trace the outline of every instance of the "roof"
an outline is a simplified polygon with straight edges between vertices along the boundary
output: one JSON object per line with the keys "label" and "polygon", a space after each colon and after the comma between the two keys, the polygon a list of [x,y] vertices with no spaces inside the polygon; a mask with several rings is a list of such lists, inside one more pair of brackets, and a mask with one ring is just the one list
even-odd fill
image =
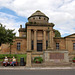
{"label": "roof", "polygon": [[70,37],[72,37],[70,36],[74,37],[75,33],[72,34],[67,36],[65,36],[65,38]]}
{"label": "roof", "polygon": [[54,39],[64,39],[64,37],[54,37]]}
{"label": "roof", "polygon": [[38,16],[43,16],[48,18],[49,19],[45,14],[38,10],[36,12],[31,15],[28,19],[31,17]]}

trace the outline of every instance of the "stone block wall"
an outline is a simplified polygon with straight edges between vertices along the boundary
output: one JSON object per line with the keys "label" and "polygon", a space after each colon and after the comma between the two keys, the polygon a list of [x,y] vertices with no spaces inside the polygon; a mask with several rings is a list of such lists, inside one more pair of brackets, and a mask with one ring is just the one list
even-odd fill
{"label": "stone block wall", "polygon": [[[22,54],[26,53],[27,47],[27,42],[26,38],[17,38],[15,39],[14,40],[13,45],[11,47],[11,53],[14,54]],[[9,44],[2,44],[0,52],[0,54],[9,54],[10,53],[10,49]],[[17,50],[17,43],[20,43],[21,44],[20,49],[21,50]]]}
{"label": "stone block wall", "polygon": [[64,38],[54,38],[54,46],[53,44],[55,50],[56,48],[56,43],[59,43],[59,50],[65,50],[66,48],[66,42]]}

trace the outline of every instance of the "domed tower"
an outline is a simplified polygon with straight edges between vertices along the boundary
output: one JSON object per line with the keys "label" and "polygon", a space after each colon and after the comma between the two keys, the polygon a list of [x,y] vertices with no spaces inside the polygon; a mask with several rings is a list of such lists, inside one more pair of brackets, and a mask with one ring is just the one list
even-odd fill
{"label": "domed tower", "polygon": [[[53,30],[54,24],[52,23],[47,22],[49,21],[49,19],[45,14],[38,10],[36,12],[31,15],[28,19],[28,22],[26,23],[27,33],[27,50],[31,50],[37,52],[38,51],[39,52],[47,49],[48,47],[49,44],[49,48],[50,46],[52,50],[53,48],[53,40],[54,34]],[[48,40],[49,38],[49,42]]]}
{"label": "domed tower", "polygon": [[29,22],[38,23],[48,23],[49,18],[43,13],[41,11],[37,10],[36,12],[31,15],[28,19]]}

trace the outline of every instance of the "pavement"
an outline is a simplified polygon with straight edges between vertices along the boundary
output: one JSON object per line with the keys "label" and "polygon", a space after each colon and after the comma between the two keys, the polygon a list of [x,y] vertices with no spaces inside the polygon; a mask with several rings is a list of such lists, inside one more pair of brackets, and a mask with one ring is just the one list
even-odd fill
{"label": "pavement", "polygon": [[75,69],[75,67],[30,67],[20,66],[16,66],[12,67],[14,66],[8,67],[9,66],[6,67],[2,66],[1,65],[0,70],[47,70],[56,69],[60,70],[61,68],[62,70],[69,69]]}

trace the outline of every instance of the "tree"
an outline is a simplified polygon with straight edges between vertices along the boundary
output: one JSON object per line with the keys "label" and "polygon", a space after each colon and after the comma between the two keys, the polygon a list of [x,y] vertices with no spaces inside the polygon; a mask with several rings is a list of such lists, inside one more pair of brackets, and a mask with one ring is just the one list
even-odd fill
{"label": "tree", "polygon": [[0,22],[0,46],[2,43],[6,43],[7,39],[6,36],[7,30],[5,29],[5,25],[4,27]]}
{"label": "tree", "polygon": [[61,35],[59,31],[57,30],[55,30],[55,37],[61,37]]}
{"label": "tree", "polygon": [[13,40],[15,37],[16,32],[15,34],[14,31],[15,30],[5,29],[5,25],[4,27],[0,22],[0,44],[4,44],[8,43],[10,46],[10,55],[11,53],[11,44],[12,46],[14,41]]}
{"label": "tree", "polygon": [[7,42],[10,46],[9,45],[10,49],[10,55],[11,53],[11,46],[12,46],[14,41],[12,40],[15,38],[15,34],[17,33],[12,33],[15,31],[13,30],[8,29],[7,32],[7,36],[6,34],[7,40]]}

